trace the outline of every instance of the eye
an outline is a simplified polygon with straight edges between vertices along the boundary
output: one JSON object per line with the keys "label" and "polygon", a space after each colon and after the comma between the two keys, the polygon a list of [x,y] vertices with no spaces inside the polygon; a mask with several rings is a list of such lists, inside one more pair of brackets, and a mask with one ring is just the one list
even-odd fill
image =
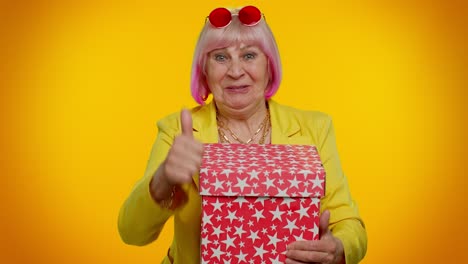
{"label": "eye", "polygon": [[248,60],[252,60],[256,58],[256,54],[251,52],[250,53],[246,53],[244,56],[244,59]]}
{"label": "eye", "polygon": [[225,55],[221,54],[215,54],[214,57],[215,60],[219,62],[223,62],[227,60],[227,57]]}

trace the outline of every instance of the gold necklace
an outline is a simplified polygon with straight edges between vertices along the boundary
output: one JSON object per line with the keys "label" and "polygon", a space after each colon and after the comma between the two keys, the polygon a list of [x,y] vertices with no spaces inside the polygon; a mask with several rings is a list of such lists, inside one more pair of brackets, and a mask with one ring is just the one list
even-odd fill
{"label": "gold necklace", "polygon": [[259,142],[259,144],[263,144],[267,143],[265,141],[266,137],[268,134],[270,130],[270,120],[268,120],[268,122],[266,126],[264,127],[264,131],[262,135],[262,137]]}
{"label": "gold necklace", "polygon": [[240,143],[244,144],[248,144],[252,142],[263,129],[263,131],[262,135],[259,141],[259,144],[264,144],[266,136],[268,133],[270,129],[270,117],[268,109],[265,117],[256,131],[252,137],[246,141],[241,140],[229,127],[229,126],[219,119],[218,115],[217,114],[218,130],[222,143],[232,143],[226,135],[223,130],[223,129],[229,132],[230,136],[235,140]]}

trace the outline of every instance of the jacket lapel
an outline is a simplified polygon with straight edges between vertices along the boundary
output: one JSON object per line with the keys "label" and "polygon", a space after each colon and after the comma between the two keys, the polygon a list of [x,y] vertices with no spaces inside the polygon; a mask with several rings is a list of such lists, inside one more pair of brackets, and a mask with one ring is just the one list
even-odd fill
{"label": "jacket lapel", "polygon": [[302,144],[311,144],[311,138],[302,136],[301,125],[299,121],[291,115],[291,110],[287,107],[279,104],[272,100],[267,101],[269,104],[271,120],[272,132],[272,144],[291,144],[295,145]]}
{"label": "jacket lapel", "polygon": [[218,135],[216,119],[216,113],[215,106],[213,100],[205,106],[199,106],[192,110],[193,129],[194,133],[194,137],[201,142],[206,143],[218,143]]}

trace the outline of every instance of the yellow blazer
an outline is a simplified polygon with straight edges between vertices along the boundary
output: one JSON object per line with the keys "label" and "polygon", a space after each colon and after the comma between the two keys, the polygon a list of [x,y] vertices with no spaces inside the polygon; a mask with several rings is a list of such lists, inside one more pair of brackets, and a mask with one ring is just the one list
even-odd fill
{"label": "yellow blazer", "polygon": [[[334,131],[331,118],[324,113],[313,111],[304,111],[281,105],[272,100],[268,100],[269,105],[272,129],[271,136],[272,144],[304,144],[315,145],[318,150],[326,172],[326,195],[321,201],[321,211],[328,209],[331,214],[329,227],[334,235],[340,239],[344,246],[347,264],[357,263],[364,257],[367,247],[367,235],[357,207],[351,196],[346,178],[342,170],[337,150]],[[188,203],[181,208],[171,211],[160,207],[151,197],[149,191],[149,183],[153,174],[165,158],[176,136],[181,133],[180,113],[174,113],[158,122],[158,135],[152,149],[144,177],[138,182],[121,208],[118,221],[118,226],[121,238],[125,243],[135,245],[146,245],[157,239],[165,223],[170,217],[174,215],[174,237],[169,252],[175,263],[185,264],[200,263],[200,242],[201,198],[193,186],[189,184],[182,187],[188,193]],[[195,107],[192,111],[194,137],[202,143],[218,143],[218,136],[215,107],[213,102],[203,106]],[[161,263],[167,264],[171,262],[167,256]],[[198,186],[198,175],[194,175],[194,181]]]}

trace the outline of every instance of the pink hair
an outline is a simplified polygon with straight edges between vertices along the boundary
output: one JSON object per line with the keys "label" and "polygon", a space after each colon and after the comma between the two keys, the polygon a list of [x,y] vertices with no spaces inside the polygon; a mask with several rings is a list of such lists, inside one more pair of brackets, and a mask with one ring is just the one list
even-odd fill
{"label": "pink hair", "polygon": [[[258,45],[268,58],[270,77],[270,81],[265,93],[265,98],[269,99],[278,91],[282,76],[281,63],[277,45],[272,33],[264,18],[255,26],[246,26],[241,23],[236,15],[234,15],[230,24],[223,28],[214,28],[207,20],[201,32],[196,46],[192,65],[191,82],[191,93],[196,102],[203,105],[211,92],[205,81],[205,64],[208,53],[213,50],[226,47],[236,43],[241,43]],[[231,10],[231,14],[237,14],[239,9]]]}

